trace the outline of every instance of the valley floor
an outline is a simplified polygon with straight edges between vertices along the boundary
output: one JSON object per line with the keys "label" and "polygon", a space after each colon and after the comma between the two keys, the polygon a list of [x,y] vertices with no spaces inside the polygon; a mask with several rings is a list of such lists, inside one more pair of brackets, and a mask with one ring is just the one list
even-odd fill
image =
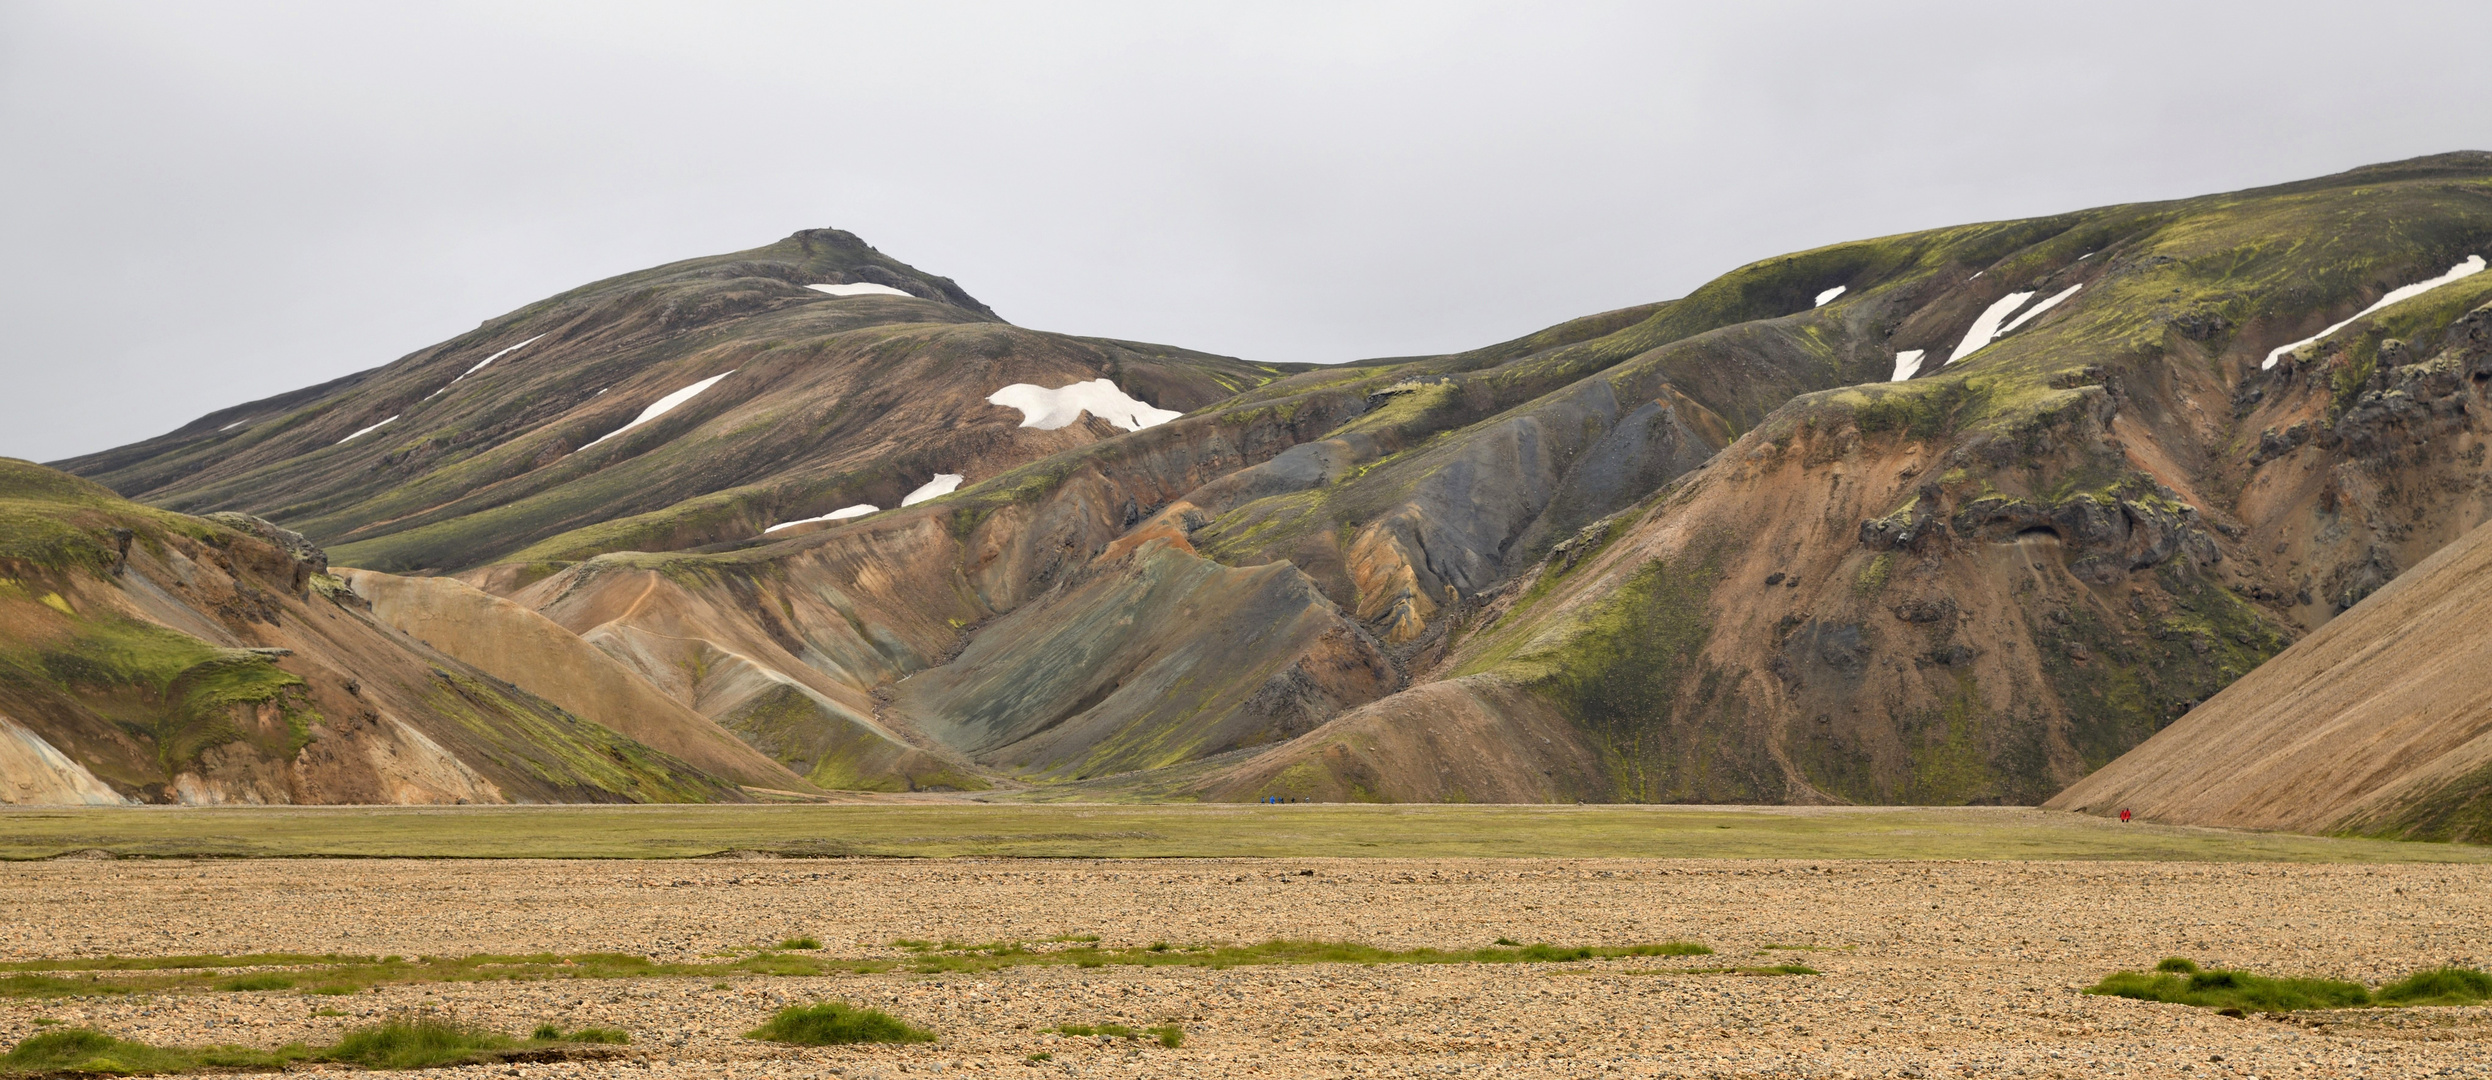
{"label": "valley floor", "polygon": [[[473,1076],[993,1077],[1592,1076],[2492,1076],[2492,1008],[2429,1008],[2301,1013],[2280,1021],[2079,993],[2103,975],[2181,953],[2206,963],[2379,982],[2439,963],[2491,967],[2492,869],[2479,864],[2118,861],[1891,861],[1800,859],[1415,859],[899,860],[847,858],[672,861],[58,860],[0,865],[0,959],[270,952],[431,955],[616,951],[675,961],[756,949],[795,934],[818,936],[827,955],[894,958],[900,939],[992,941],[1099,935],[1103,947],[1290,938],[1471,949],[1502,938],[1573,946],[1703,941],[1716,955],[1523,964],[1014,968],[972,974],[630,979],[388,986],[336,998],[275,991],[0,999],[0,1042],[26,1038],[39,1016],[160,1044],[319,1042],[395,1010],[432,1009],[512,1032],[542,1024],[621,1026],[633,1035],[624,1058],[454,1069]],[[741,1039],[778,1005],[829,998],[878,1006],[941,1033],[939,1044],[902,1047],[797,1049]],[[1059,1024],[1180,1024],[1183,1046],[1053,1034]],[[1813,975],[1698,974],[1698,969],[1792,964]]]}

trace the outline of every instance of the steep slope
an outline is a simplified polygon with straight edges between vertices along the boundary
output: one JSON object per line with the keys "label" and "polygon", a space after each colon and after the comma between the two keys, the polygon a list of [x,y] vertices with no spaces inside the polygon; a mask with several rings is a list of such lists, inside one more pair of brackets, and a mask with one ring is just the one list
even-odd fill
{"label": "steep slope", "polygon": [[1935,235],[1924,244],[1847,250],[1750,266],[1679,301],[1597,315],[1474,353],[1301,373],[1161,426],[1054,456],[922,507],[736,553],[600,557],[539,582],[506,567],[470,574],[598,643],[683,700],[783,757],[801,745],[815,783],[836,786],[960,786],[984,769],[1024,782],[1072,781],[1189,764],[1280,742],[1405,685],[1413,658],[1443,644],[1438,610],[1497,584],[1506,567],[1699,462],[1792,393],[1871,378],[1891,365],[1864,322],[1809,314],[1825,268],[1871,276],[1910,273],[1950,245],[2014,245],[2015,226]]}
{"label": "steep slope", "polygon": [[1112,396],[1139,395],[1137,409],[1192,410],[1273,377],[1276,369],[1165,347],[1035,332],[1008,325],[948,280],[913,270],[837,230],[808,230],[766,247],[623,275],[541,301],[383,367],[287,395],[220,410],[158,439],[58,464],[134,498],[178,511],[247,510],[303,532],[351,565],[392,572],[458,570],[493,561],[565,562],[612,550],[669,550],[754,540],[772,526],[859,505],[891,508],[941,475],[985,479],[1014,465],[1115,434],[1135,416],[1062,416],[1025,428],[1025,412],[985,399],[1017,383],[1041,392],[1107,378]]}
{"label": "steep slope", "polygon": [[2418,839],[2492,842],[2492,636],[2481,631],[2492,622],[2492,525],[2450,544],[2148,740],[2055,797],[2047,806],[2104,815],[2127,807],[2151,821],[2315,832],[2354,832]]}
{"label": "steep slope", "polygon": [[801,789],[795,776],[739,746],[708,746],[703,768],[585,720],[377,624],[304,538],[244,515],[192,518],[125,502],[97,485],[24,462],[0,458],[0,803],[394,803],[743,800],[735,781]]}
{"label": "steep slope", "polygon": [[[2121,753],[2492,513],[2484,467],[2490,278],[2449,273],[2492,247],[2492,156],[2470,152],[2234,195],[2094,211],[2032,222],[2016,243],[1937,271],[1870,281],[1830,273],[1812,284],[1847,287],[1823,312],[1862,320],[1911,379],[1805,394],[1780,407],[1706,465],[1619,514],[1584,528],[1483,605],[1437,672],[1493,718],[1512,721],[1553,709],[1574,737],[1535,750],[1499,788],[1594,800],[2038,802]],[[1208,797],[1249,798],[1290,784],[1312,797],[1474,798],[1443,777],[1444,755],[1406,738],[1439,718],[1444,695],[1404,694],[1369,705],[1199,786]],[[1565,784],[1566,763],[1589,753],[1603,763],[1597,777]],[[2365,314],[2393,289],[2437,278],[2448,283]],[[2266,362],[2271,353],[2351,317],[2351,324]],[[1724,351],[1724,367],[1757,353],[1744,342]]]}

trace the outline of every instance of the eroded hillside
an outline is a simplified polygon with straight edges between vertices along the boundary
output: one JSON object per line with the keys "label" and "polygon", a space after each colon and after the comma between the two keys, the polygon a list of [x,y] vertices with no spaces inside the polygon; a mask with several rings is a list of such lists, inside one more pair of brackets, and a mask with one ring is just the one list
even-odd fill
{"label": "eroded hillside", "polygon": [[[612,415],[560,412],[410,482],[376,479],[384,454],[331,495],[305,489],[281,520],[349,538],[341,553],[374,570],[450,569],[507,605],[453,586],[358,575],[380,616],[407,633],[526,637],[532,649],[446,648],[485,672],[560,701],[555,625],[646,686],[821,787],[850,789],[1009,789],[1013,796],[1545,801],[2038,802],[2123,753],[2492,515],[2484,465],[2492,274],[2492,155],[2458,153],[2242,193],[1905,234],[1761,260],[1675,300],[1604,313],[1470,353],[1290,372],[1191,353],[1018,331],[920,277],[909,296],[820,297],[794,280],[862,272],[753,254],[649,272],[671,288],[725,289],[754,306],[721,345],[679,327]],[[168,503],[229,498],[326,457],[229,466],[202,441],[85,462]],[[739,399],[730,374],[661,419],[596,443],[666,390],[728,372],[766,372],[767,394]],[[515,333],[628,304],[610,282],[510,317]],[[1009,381],[1056,389],[1103,376],[1105,386],[1022,409],[987,402]],[[958,492],[893,510],[923,473],[967,473]],[[452,365],[413,358],[383,372],[429,394]]]}
{"label": "eroded hillside", "polygon": [[[744,785],[802,790],[804,783],[688,709],[673,717],[592,711],[613,726],[592,722],[383,626],[302,536],[237,513],[196,518],[127,503],[94,484],[14,459],[0,459],[0,803],[444,803],[746,800]],[[582,685],[621,674],[579,673]]]}

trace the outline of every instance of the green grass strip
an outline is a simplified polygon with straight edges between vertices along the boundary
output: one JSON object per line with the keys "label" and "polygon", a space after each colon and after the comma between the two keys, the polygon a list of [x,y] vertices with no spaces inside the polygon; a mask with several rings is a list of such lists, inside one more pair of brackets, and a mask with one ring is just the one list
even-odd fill
{"label": "green grass strip", "polygon": [[193,1072],[205,1069],[274,1071],[305,1062],[344,1063],[377,1070],[418,1069],[579,1055],[584,1048],[595,1052],[609,1045],[629,1042],[625,1032],[591,1027],[565,1035],[546,1024],[525,1040],[430,1015],[398,1015],[344,1033],[335,1045],[316,1048],[297,1042],[273,1049],[232,1046],[158,1047],[83,1027],[44,1031],[21,1041],[0,1058],[0,1076],[129,1075]]}
{"label": "green grass strip", "polygon": [[[1345,963],[1368,964],[1569,963],[1587,960],[1711,954],[1710,947],[1686,940],[1622,946],[1561,946],[1542,944],[1449,950],[1427,948],[1396,950],[1346,942],[1274,940],[1252,945],[1154,945],[1105,949],[1090,941],[894,944],[910,955],[894,958],[842,958],[767,950],[731,960],[666,964],[630,954],[488,954],[454,958],[303,958],[288,971],[231,975],[218,970],[249,966],[265,957],[181,957],[181,968],[150,967],[144,960],[109,958],[19,962],[20,973],[0,977],[0,998],[34,998],[146,992],[214,990],[240,992],[300,988],[310,994],[343,995],[382,985],[463,982],[677,977],[715,979],[737,976],[822,976],[894,972],[924,974],[975,973],[1030,966],[1219,968],[1283,964]],[[49,974],[45,971],[84,972],[83,978]]]}
{"label": "green grass strip", "polygon": [[2359,983],[2319,978],[2280,978],[2232,969],[2204,970],[2188,958],[2174,957],[2162,961],[2152,973],[2121,971],[2104,978],[2087,993],[2218,1009],[2238,1014],[2384,1006],[2469,1005],[2492,1000],[2492,975],[2472,969],[2448,967],[2426,970],[2373,991]]}

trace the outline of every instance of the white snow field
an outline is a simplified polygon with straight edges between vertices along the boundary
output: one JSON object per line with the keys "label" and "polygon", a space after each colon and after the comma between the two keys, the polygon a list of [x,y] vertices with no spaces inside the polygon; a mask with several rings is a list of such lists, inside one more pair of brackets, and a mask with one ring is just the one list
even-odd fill
{"label": "white snow field", "polygon": [[1180,412],[1156,408],[1125,394],[1109,379],[1105,377],[1052,390],[1021,382],[999,389],[986,399],[990,404],[1018,409],[1026,415],[1020,427],[1056,430],[1074,423],[1086,411],[1115,426],[1128,431],[1136,431],[1178,418]]}
{"label": "white snow field", "polygon": [[905,507],[946,495],[958,489],[964,479],[963,474],[937,474],[933,479],[904,496],[901,506]]}
{"label": "white snow field", "polygon": [[2072,296],[2083,287],[2081,283],[2069,287],[2047,298],[2023,312],[1999,330],[1997,336],[2003,337]]}
{"label": "white snow field", "polygon": [[1894,359],[1895,367],[1890,381],[1897,382],[1910,380],[1919,369],[1926,351],[1917,349],[1899,352]]}
{"label": "white snow field", "polygon": [[902,290],[874,283],[854,283],[852,284],[809,284],[806,288],[839,297],[849,297],[867,295],[885,295],[907,297],[914,295]]}
{"label": "white snow field", "polygon": [[373,431],[400,418],[399,416],[394,415],[377,423],[356,431],[342,439],[336,445],[341,445]]}
{"label": "white snow field", "polygon": [[613,438],[654,420],[690,400],[734,372],[734,370],[702,380],[667,395],[648,406],[633,421],[602,436],[581,447],[584,450],[608,439]]}
{"label": "white snow field", "polygon": [[771,526],[765,530],[765,534],[800,525],[829,521],[836,521],[865,516],[879,511],[879,507],[869,504],[855,504],[815,517],[784,522]]}
{"label": "white snow field", "polygon": [[2331,326],[2312,336],[2271,350],[2262,363],[2262,370],[2273,368],[2283,355],[2321,340],[2350,324],[2394,304],[2484,271],[2487,261],[2480,255],[2469,255],[2467,259],[2440,276],[2391,290],[2378,301],[2349,318]]}
{"label": "white snow field", "polygon": [[1842,295],[1848,286],[1838,285],[1817,294],[1813,306],[1820,307]]}
{"label": "white snow field", "polygon": [[239,420],[219,428],[219,432],[227,431],[250,422],[250,420],[246,419],[244,420]]}
{"label": "white snow field", "polygon": [[2035,295],[2032,290],[2011,293],[1990,305],[1968,330],[1947,361],[1948,365],[1963,359],[1996,339],[2001,323],[2018,307]]}

